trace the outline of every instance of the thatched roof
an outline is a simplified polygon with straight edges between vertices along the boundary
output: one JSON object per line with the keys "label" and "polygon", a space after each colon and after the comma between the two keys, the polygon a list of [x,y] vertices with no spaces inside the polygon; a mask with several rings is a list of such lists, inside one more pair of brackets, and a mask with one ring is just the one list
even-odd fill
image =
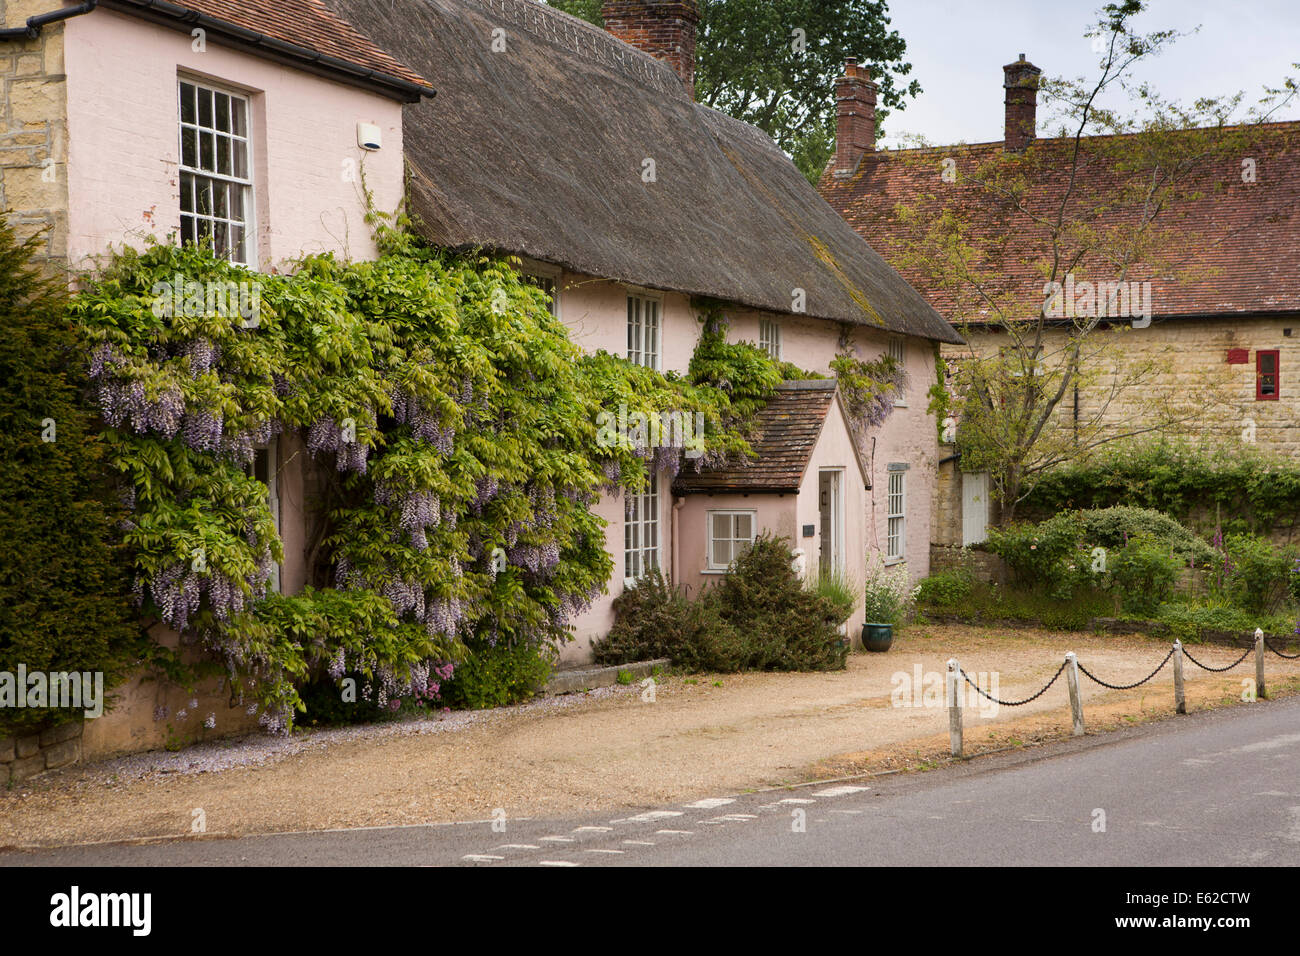
{"label": "thatched roof", "polygon": [[[691,101],[671,69],[592,25],[530,0],[326,0],[335,11],[434,84],[437,98],[405,107],[405,145],[413,176],[412,207],[429,239],[452,248],[487,247],[554,263],[576,272],[783,313],[795,312],[796,289],[805,290],[807,315],[959,343],[955,331],[825,203],[768,136]],[[505,52],[493,52],[493,30],[504,30]],[[644,182],[645,160],[653,160],[656,182]]]}
{"label": "thatched roof", "polygon": [[[755,419],[756,436],[750,441],[754,456],[752,460],[739,460],[697,472],[685,467],[671,486],[674,495],[725,493],[798,493],[829,413],[839,395],[836,380],[801,380],[783,382]],[[870,488],[869,471],[859,457],[856,463],[866,486]]]}

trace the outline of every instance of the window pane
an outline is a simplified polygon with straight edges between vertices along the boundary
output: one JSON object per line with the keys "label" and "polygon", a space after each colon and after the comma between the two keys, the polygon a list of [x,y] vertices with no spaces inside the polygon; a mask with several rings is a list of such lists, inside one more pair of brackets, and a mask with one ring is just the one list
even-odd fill
{"label": "window pane", "polygon": [[194,212],[193,194],[194,186],[194,180],[192,175],[183,172],[180,177],[180,200],[182,212]]}
{"label": "window pane", "polygon": [[729,539],[731,536],[731,516],[719,514],[712,515],[712,528],[711,537],[715,539]]}
{"label": "window pane", "polygon": [[231,144],[233,165],[232,174],[235,178],[245,179],[249,178],[247,155],[247,144],[239,141],[232,141]]}
{"label": "window pane", "polygon": [[183,123],[193,124],[196,120],[196,89],[192,84],[180,83],[180,97],[181,119]]}
{"label": "window pane", "polygon": [[202,215],[211,215],[213,210],[212,187],[212,181],[205,179],[196,179],[196,207],[198,212]]}
{"label": "window pane", "polygon": [[214,250],[217,255],[228,259],[230,254],[229,237],[229,232],[227,223],[219,221],[214,224]]}
{"label": "window pane", "polygon": [[192,129],[182,129],[181,135],[182,155],[182,165],[193,168],[197,165],[197,133]]}
{"label": "window pane", "polygon": [[245,229],[240,226],[232,226],[233,260],[242,264],[247,262],[247,256],[245,238]]}
{"label": "window pane", "polygon": [[216,144],[217,151],[216,158],[216,171],[221,174],[228,176],[232,174],[232,169],[230,141],[227,137],[216,137]]}
{"label": "window pane", "polygon": [[715,565],[720,567],[729,565],[732,559],[732,546],[730,540],[717,540],[714,544],[714,561]]}
{"label": "window pane", "polygon": [[230,96],[219,93],[215,95],[216,128],[225,131],[229,131],[231,127],[230,112]]}
{"label": "window pane", "polygon": [[214,215],[224,218],[229,218],[229,206],[228,197],[230,185],[226,183],[213,183],[214,203]]}
{"label": "window pane", "polygon": [[215,150],[213,134],[205,132],[200,132],[200,161],[199,168],[205,171],[215,171]]}
{"label": "window pane", "polygon": [[198,100],[199,124],[205,127],[212,127],[213,123],[213,104],[212,102],[213,94],[212,90],[198,89]]}
{"label": "window pane", "polygon": [[243,221],[245,217],[244,206],[244,199],[245,187],[231,186],[229,191],[230,195],[230,218],[237,221]]}
{"label": "window pane", "polygon": [[195,222],[192,216],[187,216],[183,215],[181,221],[181,237],[182,245],[195,242]]}
{"label": "window pane", "polygon": [[747,540],[753,537],[752,528],[752,520],[753,516],[747,514],[735,515],[735,521],[736,539]]}

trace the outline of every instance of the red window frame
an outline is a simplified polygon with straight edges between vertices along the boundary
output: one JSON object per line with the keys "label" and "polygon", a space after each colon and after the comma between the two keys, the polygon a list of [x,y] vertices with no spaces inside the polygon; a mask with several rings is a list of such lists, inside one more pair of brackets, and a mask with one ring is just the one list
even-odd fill
{"label": "red window frame", "polygon": [[[1280,389],[1280,350],[1256,350],[1256,401],[1275,401],[1279,399]],[[1264,370],[1264,360],[1267,356],[1272,359],[1272,372],[1267,374]],[[1265,387],[1266,379],[1271,377],[1272,390],[1271,394],[1265,394]]]}

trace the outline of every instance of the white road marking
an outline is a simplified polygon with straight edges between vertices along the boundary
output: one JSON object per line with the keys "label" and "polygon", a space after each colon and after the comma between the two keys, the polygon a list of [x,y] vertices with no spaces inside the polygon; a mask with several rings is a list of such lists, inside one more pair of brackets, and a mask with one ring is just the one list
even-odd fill
{"label": "white road marking", "polygon": [[570,861],[548,860],[537,861],[539,866],[564,867],[577,867],[580,865],[576,862]]}
{"label": "white road marking", "polygon": [[614,849],[588,849],[583,852],[599,854],[622,854],[626,851]]}
{"label": "white road marking", "polygon": [[587,832],[608,832],[612,831],[613,827],[591,826],[580,826],[570,831],[574,833]]}
{"label": "white road marking", "polygon": [[693,835],[695,831],[673,830],[662,829],[655,832],[658,835]]}
{"label": "white road marking", "polygon": [[734,798],[705,798],[689,804],[683,805],[688,809],[712,809],[727,805],[735,802]]}
{"label": "white road marking", "polygon": [[836,809],[829,812],[833,813],[853,815],[862,814],[864,811],[856,809],[851,809],[847,810],[841,809]]}
{"label": "white road marking", "polygon": [[800,798],[786,798],[779,801],[780,804],[812,804],[816,802],[816,800]]}
{"label": "white road marking", "polygon": [[612,821],[610,822],[615,824],[622,823],[630,823],[653,822],[660,819],[678,817],[685,814],[681,811],[659,810],[650,811],[627,818]]}
{"label": "white road marking", "polygon": [[865,787],[846,785],[821,790],[813,793],[814,797],[834,797],[863,792],[870,789]]}
{"label": "white road marking", "polygon": [[541,848],[537,845],[521,844],[507,844],[493,848],[496,850],[536,850]]}
{"label": "white road marking", "polygon": [[544,842],[575,842],[573,838],[560,836],[547,836],[540,839]]}
{"label": "white road marking", "polygon": [[624,840],[623,843],[627,845],[653,846],[657,845],[652,841],[630,840]]}
{"label": "white road marking", "polygon": [[487,862],[503,860],[504,857],[495,855],[485,854],[469,854],[462,857],[462,860],[476,862]]}

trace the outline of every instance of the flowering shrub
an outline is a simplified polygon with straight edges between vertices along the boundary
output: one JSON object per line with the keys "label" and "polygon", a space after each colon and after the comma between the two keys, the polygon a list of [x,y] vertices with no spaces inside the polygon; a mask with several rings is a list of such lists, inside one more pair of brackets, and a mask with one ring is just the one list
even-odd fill
{"label": "flowering shrub", "polygon": [[[140,608],[221,657],[236,696],[251,699],[267,729],[286,732],[304,705],[297,686],[314,677],[359,674],[376,705],[423,692],[433,671],[488,648],[553,645],[569,638],[569,621],[602,590],[611,572],[602,523],[590,510],[601,490],[643,487],[650,463],[675,466],[681,451],[596,442],[596,414],[617,405],[704,413],[712,425],[707,455],[746,454],[726,392],[670,379],[603,354],[584,358],[546,306],[544,295],[501,258],[454,255],[426,248],[403,230],[380,225],[378,261],[344,264],[327,255],[304,258],[290,274],[251,274],[197,249],[157,245],[116,255],[70,306],[102,414],[109,464],[122,477],[126,543],[134,561],[134,597]],[[267,582],[284,555],[263,485],[247,473],[256,447],[289,432],[300,436],[322,482],[322,507],[308,553],[313,587],[293,596],[268,595]],[[166,288],[223,285],[256,279],[260,309],[255,321],[198,308],[177,310]],[[749,391],[756,397],[775,374],[769,364]]]}
{"label": "flowering shrub", "polygon": [[1124,610],[1136,614],[1153,614],[1172,596],[1182,561],[1172,554],[1165,543],[1146,536],[1136,536],[1109,557],[1107,571]]}
{"label": "flowering shrub", "polygon": [[866,623],[895,624],[902,620],[921,592],[921,586],[911,587],[905,566],[885,567],[882,562],[877,562],[875,566],[869,569],[866,576],[864,606]]}

